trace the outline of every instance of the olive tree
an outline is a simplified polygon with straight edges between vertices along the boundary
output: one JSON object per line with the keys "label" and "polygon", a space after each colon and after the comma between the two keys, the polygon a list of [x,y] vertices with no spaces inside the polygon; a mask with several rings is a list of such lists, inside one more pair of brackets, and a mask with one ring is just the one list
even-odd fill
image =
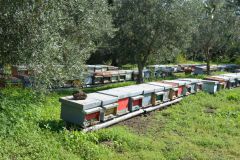
{"label": "olive tree", "polygon": [[[142,83],[143,81],[142,72],[147,62],[152,55],[159,53],[159,51],[169,45],[173,45],[177,39],[181,40],[178,33],[182,30],[178,25],[182,22],[179,19],[180,15],[177,13],[185,1],[153,0],[146,0],[142,1],[134,0],[115,0],[114,3],[113,15],[114,19],[114,24],[118,29],[115,39],[116,45],[116,50],[120,53],[116,55],[121,56],[120,59],[124,59],[124,61],[129,61],[137,64],[139,72],[138,83]],[[161,58],[163,57],[156,56],[156,58]]]}
{"label": "olive tree", "polygon": [[104,0],[71,0],[67,1],[63,0],[53,1],[33,0],[13,1],[3,0],[1,2],[1,10],[0,21],[2,25],[0,27],[0,50],[0,54],[3,59],[3,63],[21,63],[28,64],[33,73],[34,79],[34,86],[39,88],[52,87],[53,83],[60,84],[66,80],[69,80],[83,77],[84,69],[84,65],[90,54],[96,50],[102,43],[105,36],[112,36],[114,30],[112,26],[111,15],[108,9],[108,3]]}

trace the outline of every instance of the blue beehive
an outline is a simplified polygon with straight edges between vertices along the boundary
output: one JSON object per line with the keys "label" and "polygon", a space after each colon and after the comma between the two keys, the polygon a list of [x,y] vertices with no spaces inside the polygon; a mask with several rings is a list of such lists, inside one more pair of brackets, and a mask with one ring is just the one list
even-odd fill
{"label": "blue beehive", "polygon": [[88,97],[84,100],[75,100],[74,101],[73,96],[66,96],[68,97],[64,97],[60,98],[61,106],[61,117],[64,121],[72,123],[77,124],[84,128],[88,126],[90,126],[100,122],[100,114],[102,109],[101,108],[101,101],[94,99],[88,98]]}
{"label": "blue beehive", "polygon": [[156,86],[157,85],[143,84],[139,84],[141,85],[137,85],[142,88],[143,88],[144,92],[143,93],[144,96],[143,101],[143,106],[146,107],[154,105],[152,106],[154,106],[159,104],[163,102],[164,100],[164,87]]}
{"label": "blue beehive", "polygon": [[202,80],[203,84],[203,89],[202,87],[203,91],[213,94],[214,94],[218,91],[218,87],[219,83],[218,81],[206,80]]}

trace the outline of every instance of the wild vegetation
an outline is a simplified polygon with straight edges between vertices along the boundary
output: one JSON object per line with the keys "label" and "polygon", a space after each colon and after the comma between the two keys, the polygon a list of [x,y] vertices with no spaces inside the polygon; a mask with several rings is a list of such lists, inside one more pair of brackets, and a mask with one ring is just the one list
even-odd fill
{"label": "wild vegetation", "polygon": [[37,94],[29,90],[25,90],[13,88],[11,89],[5,89],[0,91],[0,108],[1,112],[0,117],[0,147],[1,145],[0,155],[1,159],[238,159],[240,156],[240,144],[238,143],[240,139],[239,113],[240,103],[240,89],[226,90],[220,92],[215,95],[210,95],[206,93],[200,93],[188,97],[178,104],[172,106],[165,110],[153,112],[149,115],[136,117],[125,122],[96,132],[84,134],[78,131],[70,131],[65,129],[64,122],[59,118],[60,110],[60,105],[57,98],[69,93],[53,93],[47,96]]}

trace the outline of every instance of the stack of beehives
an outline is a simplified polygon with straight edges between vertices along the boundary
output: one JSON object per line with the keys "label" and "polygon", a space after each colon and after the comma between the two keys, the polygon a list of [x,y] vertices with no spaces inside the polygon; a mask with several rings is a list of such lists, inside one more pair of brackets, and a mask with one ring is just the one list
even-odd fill
{"label": "stack of beehives", "polygon": [[84,128],[99,123],[103,123],[139,110],[143,110],[149,108],[172,101],[181,97],[184,97],[202,90],[213,94],[222,89],[229,89],[240,85],[240,73],[232,73],[230,74],[226,74],[215,76],[208,77],[203,80],[199,79],[191,79],[189,78],[173,80],[169,80],[158,82],[150,82],[145,84],[135,85],[125,87],[121,87],[107,90],[100,91],[96,93],[92,93],[87,95],[87,99],[83,100],[74,100],[72,96],[64,97],[59,100],[62,104],[61,109],[61,118],[67,122],[77,124]]}

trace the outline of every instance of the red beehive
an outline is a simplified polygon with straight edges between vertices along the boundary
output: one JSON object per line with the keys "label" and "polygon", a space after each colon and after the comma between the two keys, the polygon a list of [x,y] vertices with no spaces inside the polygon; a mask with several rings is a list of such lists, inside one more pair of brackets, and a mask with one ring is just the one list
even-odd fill
{"label": "red beehive", "polygon": [[175,95],[176,97],[180,97],[183,93],[184,86],[180,86],[176,83],[172,82],[168,82],[162,81],[162,83],[168,84],[173,86],[174,87],[179,89],[176,91],[175,90]]}

